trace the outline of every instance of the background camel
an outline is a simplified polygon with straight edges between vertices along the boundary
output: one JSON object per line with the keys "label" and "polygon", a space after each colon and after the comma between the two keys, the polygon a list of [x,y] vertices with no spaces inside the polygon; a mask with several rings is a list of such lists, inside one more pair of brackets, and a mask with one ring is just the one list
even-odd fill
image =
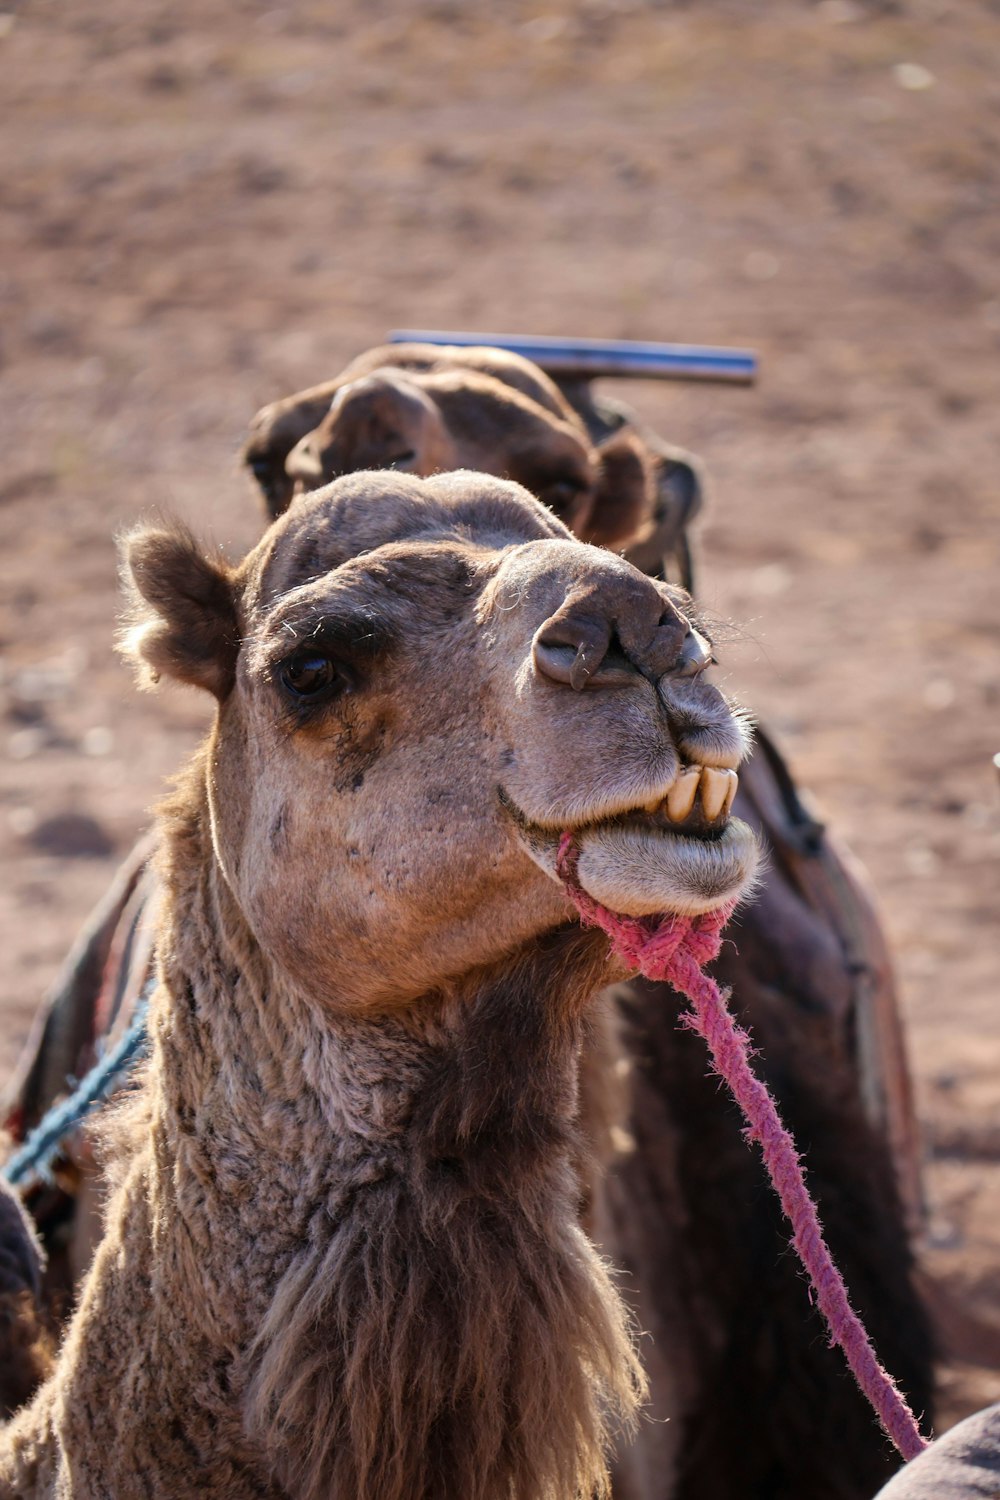
{"label": "background camel", "polygon": [[374,348],[357,357],[337,378],[264,408],[253,421],[243,456],[262,489],[269,516],[281,515],[295,492],[308,489],[339,473],[384,466],[424,475],[460,467],[508,475],[550,506],[579,537],[607,547],[637,541],[640,529],[649,523],[654,503],[653,453],[626,430],[617,435],[606,431],[599,451],[593,447],[578,415],[557,385],[531,361],[498,349],[405,344]]}
{"label": "background camel", "polygon": [[[575,831],[586,887],[617,890],[623,909],[705,911],[745,891],[756,862],[752,831],[707,803],[713,769],[731,776],[746,747],[745,727],[703,677],[709,654],[665,585],[582,543],[517,486],[463,473],[430,480],[367,473],[299,501],[236,570],[205,557],[184,532],[140,531],[127,547],[137,615],[126,646],[145,674],[199,685],[218,700],[212,732],[161,817],[163,912],[150,1069],[124,1120],[108,1227],[52,1377],[2,1437],[0,1483],[23,1498],[94,1493],[417,1500],[429,1494],[544,1500],[604,1492],[609,1420],[632,1415],[642,1385],[618,1295],[579,1226],[579,1055],[596,990],[614,971],[603,937],[582,931],[553,867],[561,830]],[[706,768],[698,818],[671,811],[668,793],[690,764]],[[567,662],[588,653],[586,680],[573,682]]]}
{"label": "background camel", "polygon": [[[589,1107],[591,1133],[610,1162],[609,1176],[593,1189],[590,1216],[600,1240],[630,1270],[640,1324],[655,1335],[646,1352],[653,1377],[653,1412],[675,1422],[664,1445],[664,1428],[648,1425],[630,1458],[655,1474],[653,1495],[675,1482],[681,1494],[737,1496],[751,1479],[760,1494],[867,1497],[894,1460],[834,1352],[826,1348],[797,1272],[784,1251],[786,1232],[728,1106],[706,1082],[700,1045],[676,1031],[677,1000],[667,988],[632,985],[615,996],[632,1059],[628,1130],[608,1131],[599,1087]],[[748,766],[739,808],[770,845],[771,873],[718,965],[763,1049],[762,1063],[792,1127],[804,1142],[829,1236],[882,1356],[924,1413],[929,1409],[931,1376],[927,1325],[910,1280],[910,1254],[887,1143],[901,1122],[886,1111],[884,1054],[873,1063],[869,985],[886,979],[857,965],[887,962],[876,936],[853,947],[833,878],[847,888],[847,920],[870,924],[866,900],[802,806],[766,738]],[[307,484],[360,461],[430,472],[440,461],[493,468],[531,481],[586,537],[608,539],[631,527],[631,553],[648,568],[685,569],[684,523],[697,507],[697,476],[688,458],[574,392],[576,406],[534,366],[500,352],[397,348],[368,351],[335,380],[267,408],[255,420],[245,453],[274,510]],[[121,999],[120,973],[135,949],[140,972],[149,954],[132,929],[147,896],[129,867],[96,926],[93,944],[77,957],[50,1024],[62,1041],[41,1049],[21,1095],[31,1116],[90,1047],[95,1009],[110,1028]],[[125,935],[97,1007],[95,983],[119,931]],[[621,1489],[648,1481],[621,1473]]]}

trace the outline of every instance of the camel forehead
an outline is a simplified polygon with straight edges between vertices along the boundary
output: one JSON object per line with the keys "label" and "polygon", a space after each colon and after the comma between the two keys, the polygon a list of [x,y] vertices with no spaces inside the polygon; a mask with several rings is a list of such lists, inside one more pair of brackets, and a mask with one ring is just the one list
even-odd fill
{"label": "camel forehead", "polygon": [[251,608],[267,608],[283,596],[375,552],[404,543],[411,571],[421,543],[426,543],[428,578],[454,578],[456,549],[467,549],[470,567],[474,556],[549,537],[569,538],[571,533],[521,486],[480,474],[462,471],[423,479],[390,471],[376,471],[344,476],[315,492],[300,497],[272,527],[246,563],[247,601]]}
{"label": "camel forehead", "polygon": [[346,379],[334,393],[330,409],[317,430],[332,435],[340,421],[358,404],[390,421],[408,411],[412,414],[441,412],[456,437],[467,427],[467,436],[507,441],[557,443],[586,455],[589,447],[582,426],[567,403],[550,400],[547,392],[527,380],[522,372],[480,366],[473,362],[442,359],[425,369],[387,362]]}
{"label": "camel forehead", "polygon": [[411,343],[375,347],[351,362],[342,376],[346,381],[352,382],[367,374],[392,372],[422,385],[433,375],[457,376],[459,381],[468,382],[470,375],[484,377],[493,389],[520,392],[534,404],[562,419],[575,420],[572,408],[553,381],[536,365],[519,354],[489,346],[448,346]]}
{"label": "camel forehead", "polygon": [[340,385],[332,397],[330,408],[321,425],[320,431],[334,427],[338,418],[349,408],[361,404],[388,418],[397,414],[400,405],[414,411],[434,411],[434,405],[425,391],[426,375],[394,366],[383,366]]}

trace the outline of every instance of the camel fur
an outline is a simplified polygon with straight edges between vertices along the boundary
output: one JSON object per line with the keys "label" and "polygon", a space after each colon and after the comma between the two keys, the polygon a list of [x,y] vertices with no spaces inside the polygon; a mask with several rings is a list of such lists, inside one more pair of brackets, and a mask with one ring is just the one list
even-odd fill
{"label": "camel fur", "polygon": [[[603,937],[581,931],[552,868],[561,828],[574,828],[593,884],[661,868],[663,908],[705,910],[745,889],[754,868],[754,839],[735,819],[714,843],[669,832],[644,808],[673,784],[681,759],[731,767],[746,750],[745,728],[704,680],[677,594],[602,551],[582,545],[543,507],[513,485],[461,473],[430,480],[362,474],[298,501],[236,570],[204,556],[185,533],[140,532],[127,549],[138,614],[126,647],[148,676],[168,675],[207,689],[219,702],[213,731],[161,815],[162,922],[148,1075],[118,1120],[117,1186],[102,1241],[52,1376],[0,1439],[0,1494],[20,1497],[173,1496],[378,1500],[568,1500],[606,1493],[613,1432],[634,1418],[644,1387],[622,1301],[581,1225],[579,1066],[598,988],[614,975]],[[558,643],[591,635],[598,621],[608,644],[587,685],[564,681]]]}
{"label": "camel fur", "polygon": [[40,1308],[41,1286],[46,1257],[30,1220],[14,1192],[0,1180],[0,1346],[5,1351],[0,1370],[0,1416],[9,1417],[32,1393],[49,1368],[52,1354],[51,1338],[42,1320]]}

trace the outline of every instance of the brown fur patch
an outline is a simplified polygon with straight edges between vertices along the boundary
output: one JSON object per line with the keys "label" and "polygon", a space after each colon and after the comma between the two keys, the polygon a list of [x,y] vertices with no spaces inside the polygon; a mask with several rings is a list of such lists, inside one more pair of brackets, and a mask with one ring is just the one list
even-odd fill
{"label": "brown fur patch", "polygon": [[[299,1255],[285,1274],[251,1353],[260,1362],[251,1389],[249,1424],[279,1458],[278,1478],[304,1500],[340,1493],[355,1500],[415,1500],[429,1495],[488,1500],[535,1496],[586,1497],[607,1494],[608,1423],[631,1421],[644,1386],[617,1294],[576,1221],[579,1187],[571,1162],[580,1157],[572,1058],[579,1044],[577,1013],[603,962],[594,937],[558,933],[476,990],[453,1040],[427,1075],[407,1124],[405,1173],[390,1172],[351,1196],[331,1235]],[[550,1003],[562,991],[570,1009]]]}
{"label": "brown fur patch", "polygon": [[18,1291],[0,1291],[0,1345],[5,1353],[0,1373],[0,1416],[8,1418],[31,1397],[38,1386],[48,1375],[54,1363],[54,1345],[51,1336],[40,1320],[37,1302],[31,1291],[25,1288]]}

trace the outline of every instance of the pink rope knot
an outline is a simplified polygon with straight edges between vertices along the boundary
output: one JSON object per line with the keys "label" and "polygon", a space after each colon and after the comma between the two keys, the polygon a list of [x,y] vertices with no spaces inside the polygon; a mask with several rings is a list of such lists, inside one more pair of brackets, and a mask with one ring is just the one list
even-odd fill
{"label": "pink rope knot", "polygon": [[733,901],[697,917],[660,915],[648,918],[634,918],[613,913],[588,895],[580,884],[577,872],[579,853],[571,833],[562,833],[557,856],[557,872],[566,886],[585,924],[599,927],[607,934],[619,956],[645,974],[647,966],[664,968],[676,965],[682,968],[687,960],[699,966],[712,961],[720,952],[722,930],[737,904]]}
{"label": "pink rope knot", "polygon": [[696,917],[671,916],[636,918],[609,912],[582,889],[577,872],[579,853],[571,833],[561,835],[556,869],[584,923],[604,930],[622,961],[651,980],[665,980],[690,1001],[693,1009],[682,1017],[682,1024],[700,1034],[708,1045],[713,1068],[726,1082],[747,1120],[746,1136],[760,1144],[765,1165],[793,1231],[792,1242],[807,1273],[833,1341],[842,1348],[850,1368],[892,1442],[907,1461],[928,1446],[904,1397],[879,1361],[865,1329],[849,1302],[845,1285],[826,1244],[815,1205],[808,1192],[798,1151],[766,1086],[751,1070],[751,1039],[728,1012],[726,995],[702,969],[719,954],[722,928],[731,916],[735,901]]}

